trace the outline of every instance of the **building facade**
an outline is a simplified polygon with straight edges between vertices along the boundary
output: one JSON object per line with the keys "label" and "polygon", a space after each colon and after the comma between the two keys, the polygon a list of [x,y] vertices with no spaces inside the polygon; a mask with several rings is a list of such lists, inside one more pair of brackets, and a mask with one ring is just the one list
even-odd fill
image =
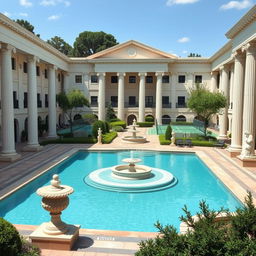
{"label": "building facade", "polygon": [[79,109],[78,113],[94,113],[101,120],[105,119],[106,106],[110,104],[114,107],[117,117],[130,123],[135,118],[142,123],[146,116],[153,116],[159,125],[178,120],[193,121],[195,115],[187,108],[186,103],[189,96],[189,91],[196,83],[200,83],[211,91],[221,91],[228,98],[229,106],[221,111],[215,122],[219,128],[220,138],[226,139],[229,131],[232,135],[229,150],[232,156],[239,155],[243,159],[254,159],[255,129],[255,98],[256,10],[256,5],[234,25],[226,34],[229,40],[219,51],[209,58],[180,58],[132,40],[87,57],[81,58],[70,58],[64,55],[36,36],[0,13],[0,57],[1,139],[2,149],[0,160],[13,160],[20,158],[15,149],[15,142],[19,142],[27,132],[27,145],[23,150],[39,150],[38,137],[38,127],[42,121],[48,124],[48,137],[56,137],[56,127],[65,121],[60,110],[56,104],[56,94],[61,91],[68,91],[74,89],[80,89],[91,103],[91,107]]}

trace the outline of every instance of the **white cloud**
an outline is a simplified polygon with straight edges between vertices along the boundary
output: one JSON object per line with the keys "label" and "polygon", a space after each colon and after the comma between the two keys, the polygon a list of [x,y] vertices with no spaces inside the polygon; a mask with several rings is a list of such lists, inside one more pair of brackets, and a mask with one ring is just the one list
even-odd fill
{"label": "white cloud", "polygon": [[40,3],[40,5],[47,7],[45,6],[56,6],[58,4],[63,4],[67,7],[71,5],[70,1],[64,0],[42,0]]}
{"label": "white cloud", "polygon": [[200,0],[167,0],[166,4],[167,6],[171,6],[177,4],[175,5],[180,4],[192,4],[197,2]]}
{"label": "white cloud", "polygon": [[8,17],[11,17],[12,16],[11,13],[4,11],[6,12],[3,12],[4,15]]}
{"label": "white cloud", "polygon": [[183,50],[182,52],[183,54],[187,54],[189,52],[187,50]]}
{"label": "white cloud", "polygon": [[58,20],[60,17],[60,15],[52,15],[48,17],[48,20]]}
{"label": "white cloud", "polygon": [[27,7],[31,7],[33,5],[32,2],[31,2],[28,0],[19,0],[21,6]]}
{"label": "white cloud", "polygon": [[179,41],[177,42],[182,43],[186,43],[190,41],[190,38],[186,37],[183,37],[177,40]]}
{"label": "white cloud", "polygon": [[252,6],[253,4],[252,0],[244,0],[240,1],[231,1],[226,4],[224,4],[219,8],[222,10],[235,9],[239,10],[248,8]]}
{"label": "white cloud", "polygon": [[19,16],[28,17],[28,14],[26,13],[19,13]]}

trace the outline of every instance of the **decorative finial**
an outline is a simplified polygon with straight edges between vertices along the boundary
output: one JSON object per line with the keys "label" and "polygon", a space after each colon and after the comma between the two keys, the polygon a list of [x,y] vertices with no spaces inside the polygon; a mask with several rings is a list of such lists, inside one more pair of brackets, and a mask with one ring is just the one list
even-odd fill
{"label": "decorative finial", "polygon": [[56,188],[60,188],[60,183],[61,183],[59,179],[59,175],[55,174],[54,174],[51,181],[51,185]]}

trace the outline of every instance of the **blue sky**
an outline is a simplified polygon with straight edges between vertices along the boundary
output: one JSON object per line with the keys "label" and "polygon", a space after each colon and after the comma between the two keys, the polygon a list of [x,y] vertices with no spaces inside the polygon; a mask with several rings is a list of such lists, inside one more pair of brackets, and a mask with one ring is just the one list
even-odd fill
{"label": "blue sky", "polygon": [[226,40],[225,33],[255,4],[255,0],[240,0],[236,1],[224,0],[11,0],[5,1],[1,0],[0,12],[8,16],[12,19],[27,19],[35,28],[35,33],[39,33],[42,39],[46,40],[56,35],[61,37],[67,42],[72,45],[79,33],[87,30],[92,31],[102,31],[113,34],[119,43],[132,39],[143,43],[169,53],[174,53],[185,58],[191,52],[198,53],[205,57],[211,56],[228,41]]}

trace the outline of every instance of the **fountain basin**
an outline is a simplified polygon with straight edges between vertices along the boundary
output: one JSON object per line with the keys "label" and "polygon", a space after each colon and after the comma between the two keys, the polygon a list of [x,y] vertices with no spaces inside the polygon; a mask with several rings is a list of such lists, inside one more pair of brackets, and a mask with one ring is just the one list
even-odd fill
{"label": "fountain basin", "polygon": [[137,137],[129,136],[124,136],[123,138],[122,136],[122,140],[129,143],[145,143],[147,141],[145,137],[141,136],[135,136]]}
{"label": "fountain basin", "polygon": [[151,168],[147,166],[141,165],[136,165],[136,171],[133,172],[129,170],[129,165],[119,165],[114,167],[110,169],[112,169],[112,175],[117,178],[130,179],[145,179],[150,177],[151,175]]}

